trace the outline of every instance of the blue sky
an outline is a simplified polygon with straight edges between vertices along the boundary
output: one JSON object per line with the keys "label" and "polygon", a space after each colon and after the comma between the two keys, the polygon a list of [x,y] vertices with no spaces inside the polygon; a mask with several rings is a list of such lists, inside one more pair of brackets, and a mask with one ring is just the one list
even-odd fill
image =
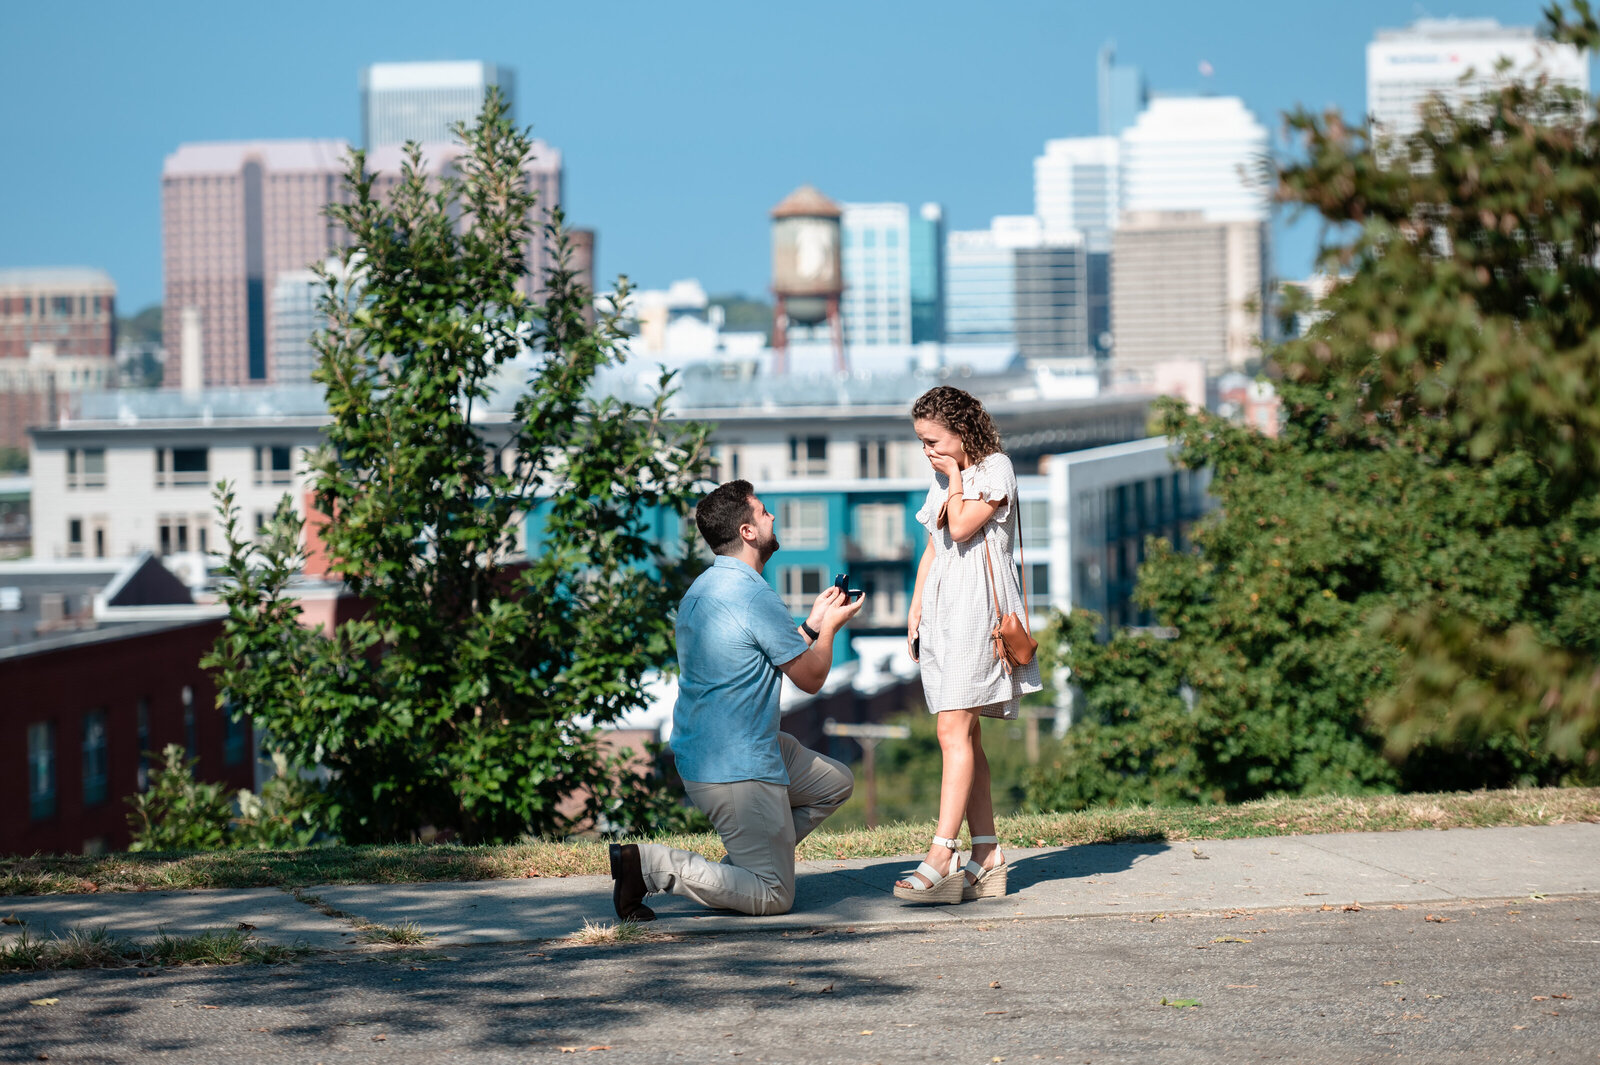
{"label": "blue sky", "polygon": [[[1141,66],[1155,91],[1196,91],[1201,60],[1212,65],[1211,92],[1240,96],[1278,137],[1282,113],[1298,104],[1360,114],[1365,106],[1364,48],[1376,28],[1405,25],[1418,16],[1494,16],[1505,24],[1538,25],[1543,0],[1303,3],[1259,0],[986,3],[506,3],[132,3],[0,4],[0,84],[9,148],[0,164],[0,266],[90,265],[112,273],[124,314],[161,299],[160,172],[164,156],[184,141],[302,137],[359,137],[358,71],[374,60],[487,59],[516,67],[518,119],[565,153],[567,213],[574,224],[598,228],[601,275],[625,273],[649,288],[696,276],[712,291],[765,292],[769,254],[767,210],[796,185],[811,181],[837,200],[942,202],[952,228],[982,228],[993,214],[1031,211],[1032,161],[1046,138],[1096,133],[1095,54],[1114,39],[1120,61]],[[1293,278],[1308,270],[1318,227],[1304,220],[1278,225],[1277,272]]]}

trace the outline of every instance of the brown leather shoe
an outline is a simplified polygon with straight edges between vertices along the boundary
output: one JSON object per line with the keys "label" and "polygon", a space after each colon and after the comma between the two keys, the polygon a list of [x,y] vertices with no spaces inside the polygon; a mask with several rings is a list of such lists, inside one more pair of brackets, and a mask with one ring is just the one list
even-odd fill
{"label": "brown leather shoe", "polygon": [[613,902],[615,911],[619,919],[640,922],[653,921],[656,916],[653,910],[642,903],[647,891],[643,878],[637,844],[611,844],[609,848],[610,870],[613,881]]}

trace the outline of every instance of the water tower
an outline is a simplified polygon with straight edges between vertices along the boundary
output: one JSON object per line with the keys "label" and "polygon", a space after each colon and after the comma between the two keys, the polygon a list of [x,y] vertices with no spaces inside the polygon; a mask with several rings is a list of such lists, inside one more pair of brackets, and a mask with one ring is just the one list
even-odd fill
{"label": "water tower", "polygon": [[835,371],[847,371],[839,300],[843,291],[840,232],[841,209],[813,186],[804,185],[794,191],[772,210],[773,230],[773,269],[775,374],[783,374],[787,371],[788,327],[792,324],[815,326],[826,320],[831,326]]}

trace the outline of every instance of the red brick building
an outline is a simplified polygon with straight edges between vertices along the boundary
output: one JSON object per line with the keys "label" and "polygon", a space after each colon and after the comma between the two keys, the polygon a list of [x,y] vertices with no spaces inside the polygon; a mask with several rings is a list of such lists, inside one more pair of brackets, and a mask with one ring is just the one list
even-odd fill
{"label": "red brick building", "polygon": [[199,663],[222,629],[215,611],[193,605],[188,589],[148,553],[132,560],[0,563],[0,751],[5,764],[0,779],[0,853],[83,853],[125,849],[130,840],[127,798],[143,789],[149,753],[174,742],[198,758],[197,775],[235,789],[255,786],[254,738],[248,722],[234,723],[215,705],[215,687]]}
{"label": "red brick building", "polygon": [[28,448],[27,427],[52,423],[65,396],[72,393],[109,387],[114,377],[115,323],[115,284],[103,271],[86,268],[0,269],[0,448]]}

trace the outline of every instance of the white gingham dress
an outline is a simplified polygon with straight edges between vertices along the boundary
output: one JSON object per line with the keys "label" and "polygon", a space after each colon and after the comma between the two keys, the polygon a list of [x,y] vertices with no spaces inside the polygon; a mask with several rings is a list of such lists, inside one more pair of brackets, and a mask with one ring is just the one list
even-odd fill
{"label": "white gingham dress", "polygon": [[1011,521],[1018,488],[1011,460],[999,452],[961,472],[962,494],[965,499],[1005,500],[980,532],[961,544],[954,543],[948,528],[936,525],[949,490],[949,478],[936,471],[933,486],[916,518],[930,534],[935,553],[923,590],[922,613],[918,631],[921,674],[928,712],[978,707],[982,716],[1012,719],[1018,717],[1021,695],[1042,690],[1038,659],[1007,674],[1003,661],[995,657],[991,633],[996,623],[994,594],[990,590],[984,547],[986,537],[1001,601],[1007,613],[1022,611],[1022,597],[1012,551]]}

